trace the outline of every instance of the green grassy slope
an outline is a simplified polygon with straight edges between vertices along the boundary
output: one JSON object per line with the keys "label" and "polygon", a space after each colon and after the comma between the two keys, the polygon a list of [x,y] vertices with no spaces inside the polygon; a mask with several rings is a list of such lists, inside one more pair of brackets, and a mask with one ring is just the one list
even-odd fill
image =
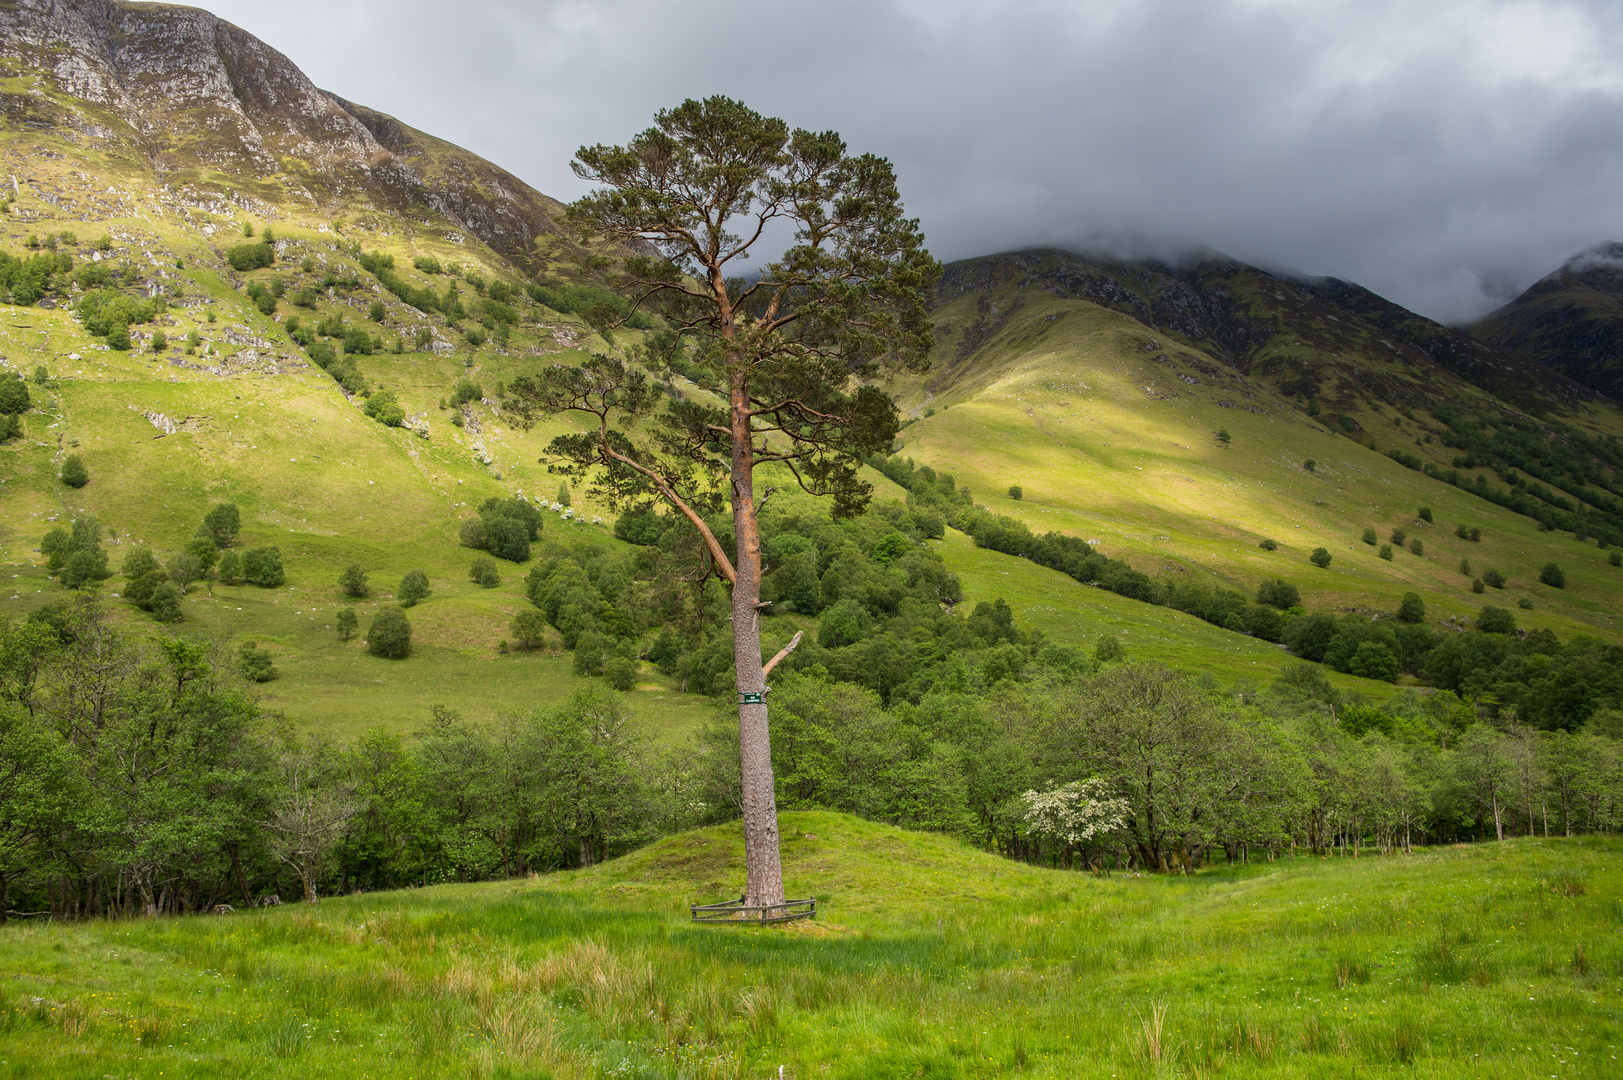
{"label": "green grassy slope", "polygon": [[328,899],[318,908],[135,923],[13,924],[0,931],[0,1077],[223,1076],[888,1077],[1341,1076],[1515,1077],[1616,1075],[1623,963],[1617,940],[1623,891],[1616,839],[1527,839],[1383,859],[1289,860],[1169,878],[1099,877],[1008,862],[949,841],[822,812],[783,815],[785,873],[790,892],[819,897],[820,921],[767,930],[691,926],[685,905],[727,895],[742,877],[742,840],[735,826],[676,835],[601,868],[521,881]]}
{"label": "green grassy slope", "polygon": [[[1300,586],[1308,609],[1391,611],[1408,590],[1424,596],[1431,621],[1470,619],[1485,602],[1513,607],[1519,598],[1532,599],[1535,610],[1515,612],[1526,628],[1549,627],[1561,635],[1617,632],[1614,613],[1623,599],[1623,572],[1607,564],[1607,552],[1563,534],[1540,532],[1536,523],[1409,469],[1325,427],[1290,401],[1212,357],[1163,347],[1143,323],[1091,303],[1003,286],[989,294],[964,295],[936,313],[941,339],[931,373],[895,383],[899,401],[914,420],[902,433],[903,454],[960,476],[975,491],[976,503],[1024,521],[1037,532],[1054,530],[1100,540],[1103,550],[1152,575],[1208,575],[1250,593],[1263,578],[1282,577]],[[1377,444],[1405,446],[1417,454],[1441,454],[1419,422],[1387,409]],[[1375,527],[1384,543],[1394,526],[1423,541],[1422,557],[1401,549],[1389,563],[1359,540],[1365,527]],[[1511,578],[1506,590],[1474,595],[1458,564],[1468,557],[1476,574],[1494,566]],[[1566,590],[1540,585],[1537,571],[1549,560],[1569,571]],[[1307,554],[1322,545],[1334,556],[1327,571],[1308,565]],[[1482,528],[1481,542],[1460,540],[1452,532],[1462,522]],[[983,339],[972,332],[977,323],[997,328]],[[1431,525],[1416,517],[1421,505],[1433,509]],[[1012,483],[1024,488],[1021,501],[1004,494]],[[1280,543],[1275,553],[1257,547],[1265,537]],[[1227,447],[1214,437],[1220,427],[1233,436]]]}

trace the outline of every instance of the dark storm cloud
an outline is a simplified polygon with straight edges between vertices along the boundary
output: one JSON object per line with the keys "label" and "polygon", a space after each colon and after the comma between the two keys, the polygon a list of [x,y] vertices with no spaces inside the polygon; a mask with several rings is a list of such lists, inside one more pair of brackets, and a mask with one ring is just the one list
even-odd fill
{"label": "dark storm cloud", "polygon": [[552,195],[568,199],[583,190],[567,163],[579,144],[623,140],[681,98],[724,92],[803,127],[838,129],[856,149],[882,153],[895,161],[909,210],[922,218],[933,252],[947,260],[1022,246],[1108,244],[1165,252],[1202,244],[1266,265],[1349,278],[1439,319],[1468,319],[1520,289],[1583,246],[1623,235],[1623,21],[1615,4],[1169,0],[1105,3],[830,2],[803,4],[608,0],[596,3],[406,0],[216,0],[210,7],[285,52],[323,86],[485,155]]}

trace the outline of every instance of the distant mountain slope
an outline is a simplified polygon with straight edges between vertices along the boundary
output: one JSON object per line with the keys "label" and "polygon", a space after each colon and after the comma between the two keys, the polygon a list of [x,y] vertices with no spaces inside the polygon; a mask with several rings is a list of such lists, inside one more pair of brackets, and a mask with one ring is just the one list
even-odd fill
{"label": "distant mountain slope", "polygon": [[1484,341],[1537,360],[1600,392],[1623,399],[1623,243],[1609,242],[1580,253],[1472,328],[1472,333]]}
{"label": "distant mountain slope", "polygon": [[152,174],[164,185],[200,200],[214,193],[251,211],[292,205],[333,218],[367,209],[410,218],[420,226],[470,234],[528,270],[543,261],[535,241],[550,234],[560,204],[478,156],[414,130],[395,119],[321,91],[286,56],[231,24],[201,9],[108,0],[20,0],[0,6],[0,60],[10,81],[3,103],[10,127],[52,133],[113,166]]}
{"label": "distant mountain slope", "polygon": [[[1595,391],[1545,366],[1414,314],[1356,285],[1334,279],[1299,279],[1276,275],[1209,251],[1177,265],[1159,260],[1130,261],[1052,250],[1035,250],[967,260],[948,267],[940,289],[941,303],[1010,281],[1067,298],[1081,298],[1121,312],[1225,361],[1233,368],[1290,398],[1315,399],[1361,426],[1358,415],[1380,405],[1422,411],[1440,403],[1458,404],[1462,391],[1486,407],[1536,413],[1584,414],[1601,401]],[[1469,393],[1462,381],[1487,393]]]}

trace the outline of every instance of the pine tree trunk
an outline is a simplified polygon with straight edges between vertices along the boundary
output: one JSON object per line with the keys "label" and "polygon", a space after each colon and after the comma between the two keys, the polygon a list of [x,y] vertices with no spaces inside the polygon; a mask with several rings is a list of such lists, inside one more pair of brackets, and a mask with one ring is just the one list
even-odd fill
{"label": "pine tree trunk", "polygon": [[784,901],[775,797],[759,623],[761,567],[760,540],[753,491],[751,442],[747,417],[748,399],[741,382],[735,382],[733,393],[734,438],[732,490],[736,552],[732,608],[734,648],[740,739],[742,804],[746,852],[746,906],[769,906]]}

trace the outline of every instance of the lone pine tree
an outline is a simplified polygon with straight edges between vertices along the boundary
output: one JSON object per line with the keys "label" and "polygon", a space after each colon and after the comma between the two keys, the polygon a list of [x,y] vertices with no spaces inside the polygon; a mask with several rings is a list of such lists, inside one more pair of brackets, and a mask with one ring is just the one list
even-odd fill
{"label": "lone pine tree", "polygon": [[[578,367],[553,366],[509,386],[515,412],[527,420],[571,410],[590,418],[587,431],[553,439],[548,458],[557,472],[592,480],[594,494],[618,510],[665,502],[701,536],[713,572],[730,583],[740,738],[747,904],[771,906],[784,900],[768,726],[765,677],[800,638],[763,664],[759,620],[762,561],[758,514],[773,490],[756,491],[755,472],[761,465],[775,464],[811,495],[833,495],[836,516],[860,513],[872,490],[858,475],[864,457],[890,449],[899,421],[891,399],[863,380],[884,364],[923,371],[932,339],[925,298],[940,271],[913,219],[904,218],[891,164],[880,156],[849,154],[838,134],[795,129],[721,96],[668,109],[626,145],[582,147],[572,165],[578,176],[603,186],[572,205],[567,213],[594,265],[637,311],[660,315],[667,327],[626,358],[597,355]],[[671,374],[678,364],[706,369],[726,400],[721,406],[663,395],[650,373]],[[704,517],[731,503],[736,559],[707,525]],[[772,262],[752,258],[762,237],[792,231],[793,243]],[[606,332],[629,316],[606,304],[584,314]]]}

